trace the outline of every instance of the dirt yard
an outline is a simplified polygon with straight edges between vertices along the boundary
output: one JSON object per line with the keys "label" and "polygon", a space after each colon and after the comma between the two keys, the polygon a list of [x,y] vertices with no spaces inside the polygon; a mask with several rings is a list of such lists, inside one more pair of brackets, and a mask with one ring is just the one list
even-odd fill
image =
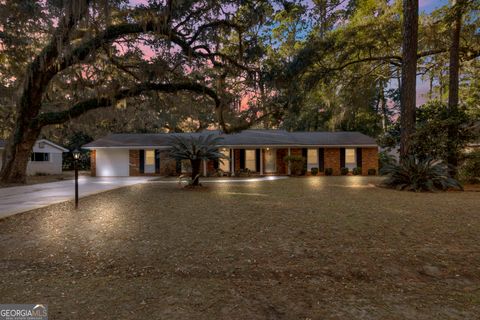
{"label": "dirt yard", "polygon": [[50,319],[408,319],[478,319],[480,314],[480,192],[408,193],[374,187],[379,178],[355,177],[313,177],[249,183],[213,184],[202,190],[180,190],[176,184],[154,183],[123,188],[81,199],[79,211],[75,211],[71,202],[59,204],[0,220],[0,303],[48,303]]}

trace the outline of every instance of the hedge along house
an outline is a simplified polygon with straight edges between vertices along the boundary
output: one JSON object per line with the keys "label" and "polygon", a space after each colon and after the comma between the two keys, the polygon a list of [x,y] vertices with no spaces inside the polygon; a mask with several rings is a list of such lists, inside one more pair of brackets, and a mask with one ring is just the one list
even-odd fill
{"label": "hedge along house", "polygon": [[[31,157],[27,165],[27,175],[46,174],[62,174],[63,155],[64,152],[68,152],[69,150],[58,145],[50,141],[45,139],[37,140],[32,149]],[[3,153],[5,146],[5,141],[0,139],[0,153]],[[0,158],[0,166],[1,168],[3,155]]]}
{"label": "hedge along house", "polygon": [[221,152],[225,154],[227,158],[220,162],[210,161],[203,163],[202,174],[207,175],[215,174],[220,168],[223,172],[234,174],[247,169],[252,172],[262,175],[271,174],[287,175],[291,173],[288,164],[284,162],[284,156],[293,155],[303,156],[306,161],[307,174],[313,168],[318,168],[321,173],[327,168],[331,168],[334,175],[340,175],[341,168],[345,167],[351,170],[356,167],[362,167],[362,175],[367,175],[369,169],[378,169],[378,147],[374,139],[357,132],[289,132],[281,130],[245,130],[239,133],[223,134],[218,131],[206,131],[199,133],[126,134],[112,134],[83,146],[83,148],[91,150],[91,176],[133,176],[154,175],[165,176],[179,174],[187,170],[181,164],[168,157],[168,147],[172,136],[179,135],[195,136],[210,134],[220,135],[223,139],[219,146]]}

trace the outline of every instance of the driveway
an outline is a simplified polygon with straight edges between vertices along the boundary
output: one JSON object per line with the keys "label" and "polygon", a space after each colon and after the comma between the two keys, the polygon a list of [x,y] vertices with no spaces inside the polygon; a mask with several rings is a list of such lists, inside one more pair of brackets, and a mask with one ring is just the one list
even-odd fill
{"label": "driveway", "polygon": [[[0,219],[18,213],[47,206],[56,203],[74,199],[74,180],[68,180],[64,181],[15,187],[0,188]],[[82,176],[79,179],[79,196],[83,197],[97,193],[135,184],[147,182],[152,177],[99,177],[95,178]]]}

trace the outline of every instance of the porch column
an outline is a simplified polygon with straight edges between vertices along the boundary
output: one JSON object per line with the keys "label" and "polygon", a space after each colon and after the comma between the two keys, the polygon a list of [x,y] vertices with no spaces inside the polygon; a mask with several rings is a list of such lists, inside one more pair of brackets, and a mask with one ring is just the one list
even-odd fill
{"label": "porch column", "polygon": [[203,161],[203,176],[206,177],[207,175],[207,163],[204,159]]}
{"label": "porch column", "polygon": [[231,154],[230,160],[230,164],[231,168],[230,170],[231,176],[234,176],[235,174],[235,166],[234,162],[235,158],[235,153],[233,148],[231,149],[230,150],[230,156]]}
{"label": "porch column", "polygon": [[260,175],[263,175],[264,174],[263,161],[263,148],[260,148],[260,161],[259,159],[260,163]]}
{"label": "porch column", "polygon": [[[291,163],[289,160],[288,165],[288,175],[291,175],[291,167],[290,163]],[[291,156],[291,150],[292,149],[288,148],[288,156]]]}

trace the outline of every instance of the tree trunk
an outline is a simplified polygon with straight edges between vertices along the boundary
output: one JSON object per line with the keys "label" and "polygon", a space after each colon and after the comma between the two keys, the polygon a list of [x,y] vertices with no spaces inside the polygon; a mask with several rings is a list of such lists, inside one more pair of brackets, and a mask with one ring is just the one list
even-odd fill
{"label": "tree trunk", "polygon": [[197,159],[195,160],[189,160],[191,161],[192,173],[191,177],[193,186],[198,186],[199,184],[200,170],[201,164],[201,160]]}
{"label": "tree trunk", "polygon": [[0,181],[4,183],[26,183],[26,171],[33,147],[40,133],[40,130],[25,129],[18,134],[9,139],[5,148],[3,156],[3,163],[0,175]]}
{"label": "tree trunk", "polygon": [[[452,25],[451,32],[451,42],[449,55],[449,82],[448,105],[448,113],[451,120],[455,119],[458,113],[459,91],[459,57],[460,37],[462,18],[461,4],[462,0],[453,0],[452,3],[455,19]],[[458,156],[458,152],[456,143],[458,134],[458,129],[456,124],[453,121],[449,126],[448,130],[447,153],[447,162],[450,168],[450,174],[455,177],[457,174]]]}
{"label": "tree trunk", "polygon": [[415,130],[416,94],[416,77],[417,59],[418,37],[418,0],[403,0],[403,28],[402,33],[403,37],[402,48],[402,73],[400,97],[401,107],[401,128],[400,151],[401,160],[405,159],[410,153],[412,136]]}

